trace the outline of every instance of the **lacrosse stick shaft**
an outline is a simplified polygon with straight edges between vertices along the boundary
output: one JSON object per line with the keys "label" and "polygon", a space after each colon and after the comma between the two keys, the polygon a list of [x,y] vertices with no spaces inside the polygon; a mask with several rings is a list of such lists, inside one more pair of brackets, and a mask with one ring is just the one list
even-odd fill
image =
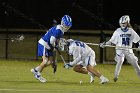
{"label": "lacrosse stick shaft", "polygon": [[61,58],[65,65],[66,63],[60,51],[56,48],[56,50],[57,50],[59,55],[60,55]]}
{"label": "lacrosse stick shaft", "polygon": [[85,43],[88,45],[92,45],[99,46],[99,44],[93,43]]}
{"label": "lacrosse stick shaft", "polygon": [[60,55],[60,56],[63,61],[65,65],[66,63],[62,55]]}
{"label": "lacrosse stick shaft", "polygon": [[[119,46],[115,46],[109,45],[105,45],[105,47],[109,47],[120,48],[124,48],[129,49],[138,50],[138,48],[133,48],[122,46],[123,47]],[[99,46],[101,44],[91,43],[85,43],[88,45],[92,45]]]}

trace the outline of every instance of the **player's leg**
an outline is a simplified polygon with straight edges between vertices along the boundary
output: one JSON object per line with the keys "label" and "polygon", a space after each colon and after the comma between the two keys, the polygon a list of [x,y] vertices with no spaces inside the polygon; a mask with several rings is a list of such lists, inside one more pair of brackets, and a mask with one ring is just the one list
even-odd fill
{"label": "player's leg", "polygon": [[78,64],[74,66],[73,70],[76,72],[84,74],[88,74],[90,77],[90,83],[94,82],[94,75],[92,73],[88,72],[86,68],[82,65],[80,64]]}
{"label": "player's leg", "polygon": [[99,83],[103,84],[108,82],[109,80],[105,77],[97,70],[95,68],[96,64],[95,57],[95,53],[94,52],[89,55],[91,56],[88,56],[85,60],[87,71],[91,73],[99,78],[100,78],[101,82]]}
{"label": "player's leg", "polygon": [[[47,57],[47,56],[50,56],[51,53],[50,53],[50,51],[48,50],[44,46],[41,45],[40,44],[38,45],[38,56],[42,56],[42,61],[40,65],[32,69],[31,70],[32,73],[33,73],[36,79],[38,79],[39,81],[41,81],[41,82],[46,82],[47,80],[41,76],[41,73],[42,71],[47,65],[50,65],[49,57]],[[46,56],[46,55],[48,55]]]}
{"label": "player's leg", "polygon": [[131,54],[126,55],[126,57],[128,61],[134,68],[138,76],[140,77],[140,66],[138,64],[138,58],[133,54],[135,53],[131,53]]}
{"label": "player's leg", "polygon": [[42,62],[41,64],[33,69],[31,69],[31,72],[34,74],[35,78],[42,82],[46,82],[47,80],[44,78],[43,78],[41,74],[42,70],[46,67],[46,63],[49,62],[48,59],[48,57],[42,56],[43,61]]}
{"label": "player's leg", "polygon": [[88,65],[87,68],[88,71],[93,74],[99,78],[100,78],[101,82],[99,83],[103,84],[108,82],[109,80],[105,77],[97,70],[95,69],[96,68],[90,65]]}
{"label": "player's leg", "polygon": [[117,55],[116,53],[115,60],[117,63],[115,68],[114,79],[113,79],[115,83],[118,79],[118,77],[120,73],[122,65],[124,61],[124,54],[123,54],[120,52],[117,53],[117,52],[116,51]]}
{"label": "player's leg", "polygon": [[94,82],[94,77],[96,76],[92,73],[88,71],[88,75],[90,76],[90,83]]}
{"label": "player's leg", "polygon": [[87,70],[82,66],[84,65],[77,64],[79,65],[75,65],[73,69],[74,71],[80,73],[84,74],[88,74]]}

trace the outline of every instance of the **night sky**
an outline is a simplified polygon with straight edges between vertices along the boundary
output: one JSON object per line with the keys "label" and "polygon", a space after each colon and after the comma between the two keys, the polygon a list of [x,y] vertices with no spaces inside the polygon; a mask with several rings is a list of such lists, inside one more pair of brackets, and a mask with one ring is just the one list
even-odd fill
{"label": "night sky", "polygon": [[73,23],[72,29],[99,29],[101,26],[105,29],[110,29],[114,27],[118,27],[119,18],[123,15],[127,15],[126,14],[130,16],[131,22],[132,25],[136,24],[140,24],[139,16],[140,17],[138,0],[128,0],[0,0],[0,28],[4,28],[7,26],[10,28],[43,28],[43,27],[47,28],[51,27],[52,23],[54,19],[58,21],[59,24],[62,16],[66,14],[71,16]]}

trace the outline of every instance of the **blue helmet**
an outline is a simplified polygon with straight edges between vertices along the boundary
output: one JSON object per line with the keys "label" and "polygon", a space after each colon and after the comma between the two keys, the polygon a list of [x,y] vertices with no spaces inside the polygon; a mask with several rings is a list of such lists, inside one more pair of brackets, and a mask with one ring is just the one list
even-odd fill
{"label": "blue helmet", "polygon": [[64,15],[61,20],[61,25],[64,25],[70,27],[72,26],[72,20],[70,16],[68,15]]}

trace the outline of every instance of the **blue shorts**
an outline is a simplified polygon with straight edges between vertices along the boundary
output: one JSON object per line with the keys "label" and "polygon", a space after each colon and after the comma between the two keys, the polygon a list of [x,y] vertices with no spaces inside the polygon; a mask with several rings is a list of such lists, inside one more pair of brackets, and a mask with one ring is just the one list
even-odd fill
{"label": "blue shorts", "polygon": [[53,51],[51,50],[49,50],[42,45],[40,44],[38,44],[38,56],[53,56]]}

